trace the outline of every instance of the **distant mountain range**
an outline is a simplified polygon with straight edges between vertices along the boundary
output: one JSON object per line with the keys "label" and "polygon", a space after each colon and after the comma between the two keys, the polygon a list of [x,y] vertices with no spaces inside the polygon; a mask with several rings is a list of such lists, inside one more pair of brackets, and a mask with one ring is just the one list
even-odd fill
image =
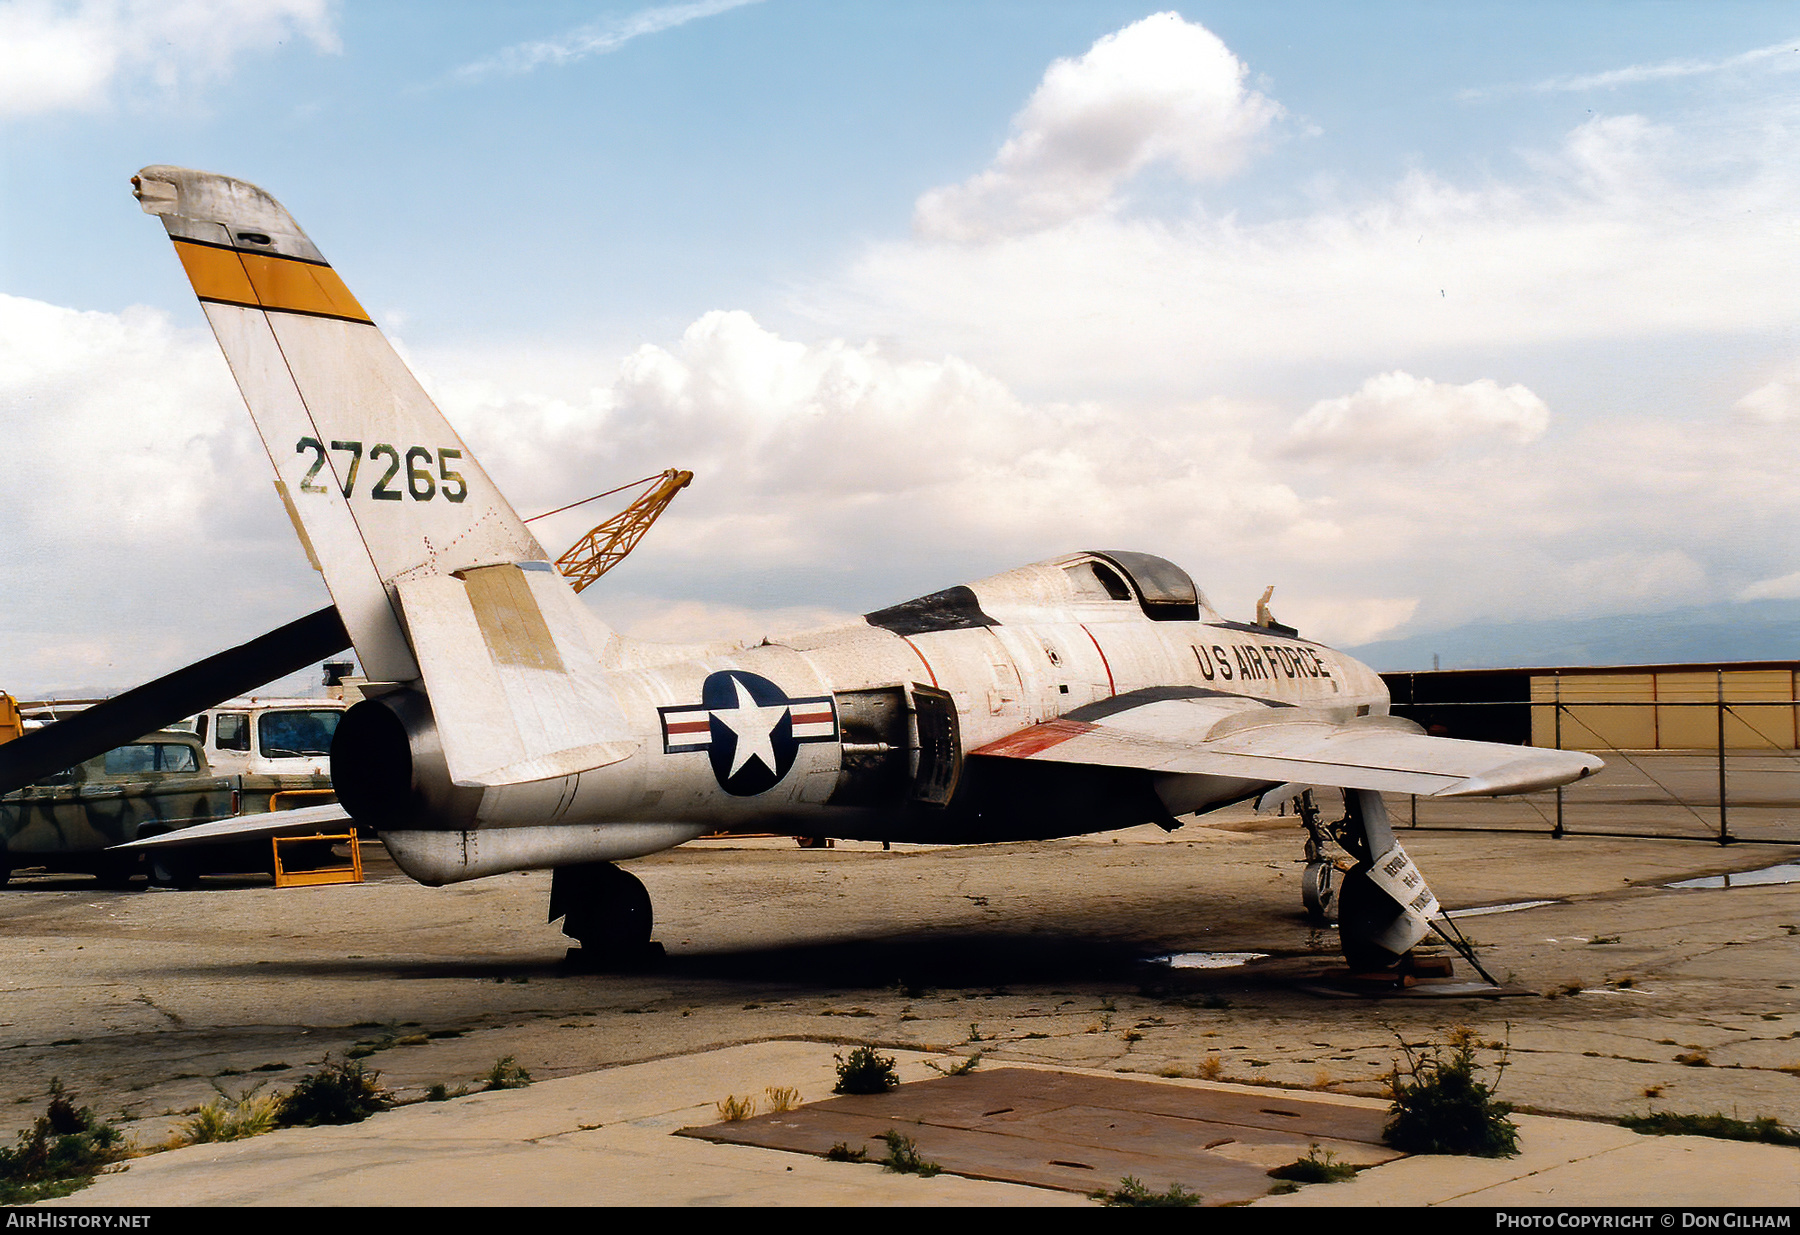
{"label": "distant mountain range", "polygon": [[1344,650],[1381,672],[1431,670],[1435,653],[1442,669],[1572,666],[1800,659],[1800,600],[1769,600],[1691,607],[1655,614],[1469,625],[1407,638],[1377,641]]}

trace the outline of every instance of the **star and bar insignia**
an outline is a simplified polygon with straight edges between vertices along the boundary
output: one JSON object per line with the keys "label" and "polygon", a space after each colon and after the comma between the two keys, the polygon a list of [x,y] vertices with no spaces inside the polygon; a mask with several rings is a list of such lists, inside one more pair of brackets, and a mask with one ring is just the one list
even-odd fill
{"label": "star and bar insignia", "polygon": [[836,741],[838,732],[834,701],[830,696],[790,699],[775,682],[741,669],[714,672],[704,680],[700,704],[659,708],[666,754],[706,751],[719,785],[734,796],[753,796],[777,785],[793,766],[801,743]]}

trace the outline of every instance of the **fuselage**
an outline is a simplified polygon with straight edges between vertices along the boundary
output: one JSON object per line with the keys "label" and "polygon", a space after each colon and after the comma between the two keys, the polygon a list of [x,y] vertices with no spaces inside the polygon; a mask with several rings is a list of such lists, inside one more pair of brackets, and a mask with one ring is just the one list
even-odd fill
{"label": "fuselage", "polygon": [[591,683],[619,703],[638,742],[626,758],[567,777],[482,789],[434,827],[383,833],[398,862],[414,876],[436,884],[521,867],[636,856],[712,831],[740,829],[887,841],[963,843],[1045,838],[1155,822],[1241,800],[1267,783],[1214,777],[1159,778],[1141,771],[1048,765],[983,755],[983,749],[1046,721],[1104,713],[1111,701],[1145,692],[1232,696],[1351,717],[1387,711],[1386,686],[1368,667],[1279,626],[1254,626],[1221,619],[1178,568],[1147,555],[1082,553],[1021,568],[833,626],[744,646],[681,649],[621,640]]}

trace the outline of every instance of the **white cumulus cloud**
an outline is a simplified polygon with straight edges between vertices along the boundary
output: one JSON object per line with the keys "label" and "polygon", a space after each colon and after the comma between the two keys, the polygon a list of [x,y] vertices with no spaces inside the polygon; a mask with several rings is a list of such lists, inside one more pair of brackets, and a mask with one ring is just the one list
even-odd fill
{"label": "white cumulus cloud", "polygon": [[0,115],[16,116],[67,110],[92,110],[108,103],[116,86],[130,85],[170,91],[223,78],[245,52],[270,49],[299,36],[321,51],[339,51],[332,0],[10,0],[0,6]]}
{"label": "white cumulus cloud", "polygon": [[949,245],[922,236],[871,245],[841,278],[813,289],[799,308],[838,329],[907,339],[916,347],[956,352],[1022,388],[1208,393],[1233,387],[1242,376],[1312,362],[1406,368],[1453,350],[1561,346],[1582,342],[1788,329],[1800,321],[1792,288],[1799,282],[1800,152],[1791,125],[1771,122],[1753,136],[1624,116],[1586,121],[1510,175],[1460,185],[1425,167],[1351,199],[1317,200],[1256,217],[1196,210],[1153,219],[1100,210],[1032,231],[966,233],[983,237]]}
{"label": "white cumulus cloud", "polygon": [[[692,469],[697,479],[656,529],[659,558],[673,562],[714,561],[846,571],[869,569],[869,546],[916,563],[1004,551],[1009,563],[1064,552],[1095,540],[1138,543],[1150,527],[1171,543],[1330,534],[1313,526],[1307,504],[1251,457],[1243,411],[1223,405],[1167,409],[1142,422],[1100,405],[1026,402],[998,380],[958,357],[896,360],[874,344],[786,339],[741,312],[714,311],[695,321],[674,346],[644,345],[623,359],[610,382],[582,390],[528,391],[530,379],[470,381],[463,360],[436,356],[426,368],[444,375],[429,382],[453,421],[496,448],[483,456],[523,510],[544,509],[669,465]],[[561,543],[582,532],[586,510],[546,520],[546,543]]]}
{"label": "white cumulus cloud", "polygon": [[916,204],[915,226],[926,237],[967,240],[1027,232],[1060,224],[1107,207],[1126,181],[1151,164],[1163,163],[1190,182],[1227,176],[1241,165],[1255,138],[1283,113],[1279,104],[1244,85],[1248,70],[1213,32],[1166,11],[1149,17],[1097,41],[1085,55],[1053,62],[1035,93],[1013,120],[1013,133],[988,168],[962,184],[929,190]]}
{"label": "white cumulus cloud", "polygon": [[0,683],[28,697],[45,689],[133,685],[303,615],[327,601],[272,492],[270,466],[211,336],[205,329],[176,329],[162,313],[138,308],[119,313],[82,312],[0,294],[0,438],[7,442],[0,496],[0,569],[10,584],[0,595]]}
{"label": "white cumulus cloud", "polygon": [[1318,401],[1294,423],[1288,437],[1289,448],[1298,452],[1373,456],[1402,461],[1430,461],[1471,438],[1490,437],[1522,446],[1538,439],[1548,426],[1549,412],[1543,400],[1521,384],[1504,387],[1488,378],[1457,386],[1395,371],[1370,377],[1354,394]]}

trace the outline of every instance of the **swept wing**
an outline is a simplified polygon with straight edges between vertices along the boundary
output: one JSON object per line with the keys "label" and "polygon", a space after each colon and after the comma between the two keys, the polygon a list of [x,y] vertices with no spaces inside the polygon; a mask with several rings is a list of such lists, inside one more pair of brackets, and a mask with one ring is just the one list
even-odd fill
{"label": "swept wing", "polygon": [[1195,690],[1164,688],[1133,692],[1022,730],[971,752],[977,756],[1144,770],[1161,774],[1217,777],[1263,783],[1315,785],[1440,797],[1520,794],[1564,784],[1599,771],[1602,761],[1582,753],[1429,736],[1410,721],[1386,715],[1343,716],[1339,710],[1273,706],[1262,701]]}

